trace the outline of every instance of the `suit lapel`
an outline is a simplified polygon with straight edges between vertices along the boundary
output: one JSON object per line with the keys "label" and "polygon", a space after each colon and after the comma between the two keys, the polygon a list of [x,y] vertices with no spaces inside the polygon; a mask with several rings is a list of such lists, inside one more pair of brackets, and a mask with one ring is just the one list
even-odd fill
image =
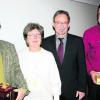
{"label": "suit lapel", "polygon": [[68,54],[71,49],[72,41],[70,34],[68,34],[66,43],[65,52],[62,64],[62,66],[65,61],[66,63],[66,58]]}
{"label": "suit lapel", "polygon": [[55,35],[54,35],[51,41],[52,51],[53,53],[58,66],[58,67],[61,66],[58,56],[56,48],[56,39]]}
{"label": "suit lapel", "polygon": [[58,68],[62,69],[61,68],[63,65],[65,61],[66,63],[66,58],[71,49],[72,41],[71,35],[69,34],[68,34],[66,43],[65,52],[62,64],[60,63],[57,52],[56,47],[56,39],[54,34],[53,37],[51,39],[51,43],[50,43],[52,47],[52,51],[53,53],[58,66]]}

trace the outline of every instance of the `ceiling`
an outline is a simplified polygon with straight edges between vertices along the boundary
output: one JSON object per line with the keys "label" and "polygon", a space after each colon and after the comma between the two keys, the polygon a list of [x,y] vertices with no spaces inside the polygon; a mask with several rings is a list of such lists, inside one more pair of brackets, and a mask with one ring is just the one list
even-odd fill
{"label": "ceiling", "polygon": [[100,0],[70,0],[73,1],[85,3],[89,3],[88,4],[99,6],[97,5],[100,4]]}

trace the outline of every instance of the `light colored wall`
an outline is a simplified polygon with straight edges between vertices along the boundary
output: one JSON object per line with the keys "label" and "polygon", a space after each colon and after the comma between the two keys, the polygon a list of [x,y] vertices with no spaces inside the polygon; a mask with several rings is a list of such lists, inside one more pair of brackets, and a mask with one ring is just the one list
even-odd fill
{"label": "light colored wall", "polygon": [[44,26],[45,33],[45,37],[49,36],[53,34],[54,34],[54,32],[52,28],[52,18],[54,14],[56,11],[61,9],[63,10],[67,10],[69,13],[71,17],[71,21],[70,26],[71,26],[70,33],[73,34],[80,36],[83,36],[83,33],[85,29],[95,24],[96,24],[96,6],[94,6],[86,4],[75,2],[74,2],[70,0],[0,0],[0,22],[2,26],[2,27],[0,30],[0,39],[6,40],[10,42],[14,43],[18,51],[22,50],[25,46],[25,42],[24,42],[22,34],[23,30],[23,29],[27,23],[31,22],[35,22],[40,24],[43,26]]}

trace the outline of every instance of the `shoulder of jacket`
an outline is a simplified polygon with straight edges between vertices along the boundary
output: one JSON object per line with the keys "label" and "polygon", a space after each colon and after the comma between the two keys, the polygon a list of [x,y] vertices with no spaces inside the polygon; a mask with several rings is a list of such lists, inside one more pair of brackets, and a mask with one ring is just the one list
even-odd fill
{"label": "shoulder of jacket", "polygon": [[82,37],[76,35],[70,34],[68,34],[68,37],[70,37],[74,39],[82,39]]}

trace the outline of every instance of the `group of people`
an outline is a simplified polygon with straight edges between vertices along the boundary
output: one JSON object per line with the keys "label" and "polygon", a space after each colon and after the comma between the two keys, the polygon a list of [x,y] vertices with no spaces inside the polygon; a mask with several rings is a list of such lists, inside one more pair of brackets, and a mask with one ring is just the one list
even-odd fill
{"label": "group of people", "polygon": [[28,23],[25,27],[23,32],[23,36],[26,43],[27,47],[25,50],[21,52],[17,55],[14,45],[10,43],[0,40],[0,76],[0,82],[6,82],[10,84],[14,87],[18,87],[18,94],[16,100],[70,100],[98,100],[100,91],[100,86],[96,84],[98,83],[96,81],[96,77],[100,71],[100,38],[100,6],[99,4],[97,11],[97,18],[98,24],[95,26],[86,30],[83,36],[83,38],[81,37],[70,34],[68,32],[70,28],[70,16],[68,12],[63,10],[60,10],[55,13],[53,17],[53,28],[55,32],[55,34],[46,38],[44,38],[44,30],[42,26],[36,23]]}

